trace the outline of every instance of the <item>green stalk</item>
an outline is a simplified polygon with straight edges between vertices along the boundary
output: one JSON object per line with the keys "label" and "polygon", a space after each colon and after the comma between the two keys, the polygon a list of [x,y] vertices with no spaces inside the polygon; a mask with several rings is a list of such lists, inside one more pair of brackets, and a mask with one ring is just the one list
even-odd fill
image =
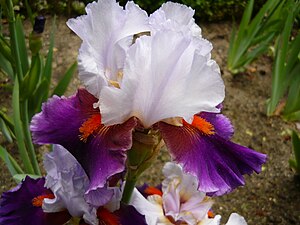
{"label": "green stalk", "polygon": [[23,72],[21,62],[21,58],[19,49],[19,45],[17,36],[16,25],[16,21],[13,8],[13,4],[11,0],[6,0],[7,14],[9,22],[10,36],[11,36],[10,40],[13,52],[14,57],[16,62],[16,68],[15,68],[19,81],[22,81],[23,76]]}
{"label": "green stalk", "polygon": [[164,143],[159,134],[156,130],[151,130],[148,132],[144,133],[136,131],[133,134],[133,144],[130,150],[127,151],[127,172],[125,186],[123,192],[121,201],[127,205],[130,201],[131,197],[136,183],[141,174],[151,166],[156,159]]}
{"label": "green stalk", "polygon": [[20,151],[21,158],[24,164],[25,170],[27,173],[32,174],[34,173],[34,170],[30,161],[24,140],[23,128],[23,124],[20,117],[19,90],[19,80],[15,78],[15,82],[14,84],[12,100],[13,106],[13,116],[15,128],[15,132],[19,153]]}
{"label": "green stalk", "polygon": [[128,173],[125,185],[123,192],[122,198],[121,201],[126,204],[128,204],[130,201],[135,185],[137,181],[137,179],[133,179],[128,176],[130,176]]}
{"label": "green stalk", "polygon": [[23,130],[25,138],[25,142],[28,150],[28,154],[34,170],[34,174],[39,175],[41,175],[40,169],[38,163],[35,151],[30,132],[29,127],[28,108],[28,101],[26,100],[21,104],[22,110],[22,115],[21,115],[23,123]]}

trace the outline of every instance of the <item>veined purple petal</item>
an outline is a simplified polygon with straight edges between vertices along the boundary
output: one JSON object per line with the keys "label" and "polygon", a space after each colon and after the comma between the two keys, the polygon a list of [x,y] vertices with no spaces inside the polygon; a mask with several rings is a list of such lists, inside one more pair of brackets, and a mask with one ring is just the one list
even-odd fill
{"label": "veined purple petal", "polygon": [[42,207],[35,206],[32,200],[39,196],[49,195],[51,192],[50,190],[44,187],[45,179],[41,178],[35,180],[27,176],[24,181],[15,188],[9,191],[2,194],[0,202],[0,225],[18,225],[22,224],[41,225],[58,225],[63,224],[69,220],[70,216],[67,211],[63,211],[56,213],[44,213]]}
{"label": "veined purple petal", "polygon": [[261,166],[266,160],[266,155],[254,151],[246,147],[234,143],[221,137],[217,132],[210,135],[204,134],[196,128],[190,125],[186,124],[184,126],[178,127],[161,122],[159,126],[162,136],[173,158],[178,162],[183,165],[184,170],[197,176],[199,180],[199,190],[205,192],[211,196],[218,196],[229,192],[240,185],[244,185],[243,174],[250,174],[254,171],[258,174],[261,170]]}
{"label": "veined purple petal", "polygon": [[88,121],[94,115],[100,115],[99,110],[93,108],[93,103],[98,101],[96,98],[84,89],[79,89],[77,94],[69,98],[55,96],[43,105],[42,112],[34,116],[32,120],[31,126],[34,142],[40,144],[44,144],[48,143],[59,144],[65,147],[78,161],[86,172],[90,180],[89,186],[87,190],[87,194],[92,191],[95,193],[96,189],[103,188],[108,178],[115,174],[124,171],[126,156],[126,150],[130,148],[132,143],[132,130],[136,125],[136,119],[132,118],[120,125],[109,126],[98,125],[97,129],[92,132],[88,137],[82,140],[80,130],[84,122]]}
{"label": "veined purple petal", "polygon": [[30,127],[33,137],[33,141],[38,144],[43,144],[54,143],[62,145],[69,150],[79,145],[78,147],[84,144],[79,138],[80,134],[79,129],[85,121],[91,117],[92,115],[99,114],[99,110],[93,108],[93,104],[99,100],[84,89],[79,89],[76,94],[68,98],[55,96],[49,99],[42,107],[42,112],[35,115],[32,119]]}

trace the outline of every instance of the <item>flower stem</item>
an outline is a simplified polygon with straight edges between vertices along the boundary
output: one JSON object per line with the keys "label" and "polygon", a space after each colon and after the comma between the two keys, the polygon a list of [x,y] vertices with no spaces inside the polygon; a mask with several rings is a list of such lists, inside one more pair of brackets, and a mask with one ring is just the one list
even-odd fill
{"label": "flower stem", "polygon": [[126,181],[121,201],[126,204],[129,203],[136,183],[141,174],[152,165],[164,143],[161,139],[160,135],[154,130],[151,130],[146,133],[137,132],[137,130],[133,135],[133,144],[130,150],[127,151],[127,170]]}
{"label": "flower stem", "polygon": [[128,204],[130,201],[135,185],[137,181],[137,179],[133,179],[127,178],[129,179],[126,179],[125,187],[124,188],[122,197],[121,201],[126,204]]}

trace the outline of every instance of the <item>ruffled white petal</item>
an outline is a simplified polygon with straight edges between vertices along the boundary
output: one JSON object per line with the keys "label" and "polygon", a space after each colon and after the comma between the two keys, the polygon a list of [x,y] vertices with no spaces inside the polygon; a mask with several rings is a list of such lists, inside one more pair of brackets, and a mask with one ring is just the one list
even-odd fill
{"label": "ruffled white petal", "polygon": [[224,87],[217,64],[210,57],[211,45],[208,41],[198,38],[187,36],[180,32],[168,31],[160,31],[149,37],[145,36],[139,38],[133,46],[128,51],[124,68],[123,79],[120,85],[120,89],[108,87],[104,87],[100,95],[100,109],[102,116],[102,122],[107,125],[119,124],[134,116],[138,118],[146,128],[159,121],[174,117],[183,117],[186,121],[190,121],[194,114],[202,111],[211,112],[219,112],[216,106],[222,102],[225,96]]}
{"label": "ruffled white petal", "polygon": [[89,91],[97,97],[98,97],[102,87],[108,85],[108,80],[117,80],[118,71],[123,68],[123,65],[126,51],[131,44],[132,36],[137,33],[149,30],[148,23],[148,17],[146,12],[140,9],[137,5],[132,2],[128,2],[124,11],[115,0],[99,0],[98,2],[94,2],[87,5],[86,10],[87,15],[81,16],[75,19],[71,19],[66,23],[83,41],[78,57],[79,65],[79,76]]}
{"label": "ruffled white petal", "polygon": [[163,172],[166,177],[162,183],[163,198],[163,202],[164,210],[165,214],[172,217],[176,221],[185,221],[187,224],[192,225],[196,224],[201,221],[205,220],[207,218],[207,214],[213,203],[212,201],[205,198],[205,193],[198,191],[198,182],[196,177],[190,174],[183,173],[182,169],[178,164],[168,162],[163,168]]}
{"label": "ruffled white petal", "polygon": [[162,206],[162,201],[160,196],[150,196],[149,200],[148,200],[136,189],[134,189],[131,199],[129,204],[135,207],[135,208],[140,214],[145,215],[145,218],[148,225],[168,224],[168,220],[165,218]]}
{"label": "ruffled white petal", "polygon": [[232,213],[229,218],[227,223],[225,224],[228,225],[247,225],[247,223],[245,219],[243,219],[245,218],[236,213]]}
{"label": "ruffled white petal", "polygon": [[153,33],[157,31],[162,29],[167,30],[180,31],[186,34],[189,34],[196,37],[201,37],[201,29],[195,22],[193,17],[195,11],[191,8],[181,4],[170,2],[168,2],[163,4],[160,8],[150,15],[149,21],[151,26],[151,32]]}
{"label": "ruffled white petal", "polygon": [[80,165],[72,155],[65,149],[61,146],[57,145],[54,145],[54,150],[50,153],[45,155],[44,164],[45,169],[47,173],[45,186],[50,189],[51,189],[55,196],[55,199],[45,199],[43,203],[43,210],[46,212],[58,212],[67,209],[70,215],[77,217],[83,217],[86,223],[93,225],[98,225],[98,220],[96,214],[96,209],[87,203],[84,198],[84,193],[89,181],[87,176]]}

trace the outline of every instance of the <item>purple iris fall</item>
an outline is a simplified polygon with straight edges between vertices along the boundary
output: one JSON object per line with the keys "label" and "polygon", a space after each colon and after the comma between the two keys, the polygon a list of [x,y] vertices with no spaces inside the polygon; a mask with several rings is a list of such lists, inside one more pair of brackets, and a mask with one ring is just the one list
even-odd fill
{"label": "purple iris fall", "polygon": [[105,187],[109,178],[125,170],[126,154],[134,142],[133,136],[139,132],[146,134],[157,134],[158,139],[163,139],[173,159],[182,166],[184,171],[196,176],[199,182],[198,189],[212,196],[225,194],[244,183],[243,175],[261,171],[261,165],[267,160],[265,155],[229,141],[233,134],[233,128],[228,118],[221,114],[219,105],[223,102],[225,95],[224,86],[218,65],[211,58],[212,45],[201,36],[201,29],[195,23],[193,17],[194,12],[191,8],[171,2],[165,4],[158,10],[148,17],[146,13],[131,1],[123,9],[114,1],[102,0],[88,5],[86,9],[87,15],[68,21],[68,25],[83,41],[79,53],[79,76],[87,89],[79,89],[77,93],[69,98],[55,96],[43,105],[42,112],[34,116],[31,125],[34,141],[39,144],[53,143],[62,145],[77,159],[89,177],[89,185],[86,189],[87,196],[91,196],[94,192]]}
{"label": "purple iris fall", "polygon": [[71,217],[69,213],[64,210],[59,212],[53,213],[45,213],[42,208],[42,203],[44,199],[50,199],[54,198],[53,193],[48,189],[44,187],[45,182],[45,178],[40,178],[35,180],[27,176],[24,181],[15,188],[9,191],[2,194],[0,202],[0,225],[18,225],[22,224],[41,225],[61,225],[66,223]]}

